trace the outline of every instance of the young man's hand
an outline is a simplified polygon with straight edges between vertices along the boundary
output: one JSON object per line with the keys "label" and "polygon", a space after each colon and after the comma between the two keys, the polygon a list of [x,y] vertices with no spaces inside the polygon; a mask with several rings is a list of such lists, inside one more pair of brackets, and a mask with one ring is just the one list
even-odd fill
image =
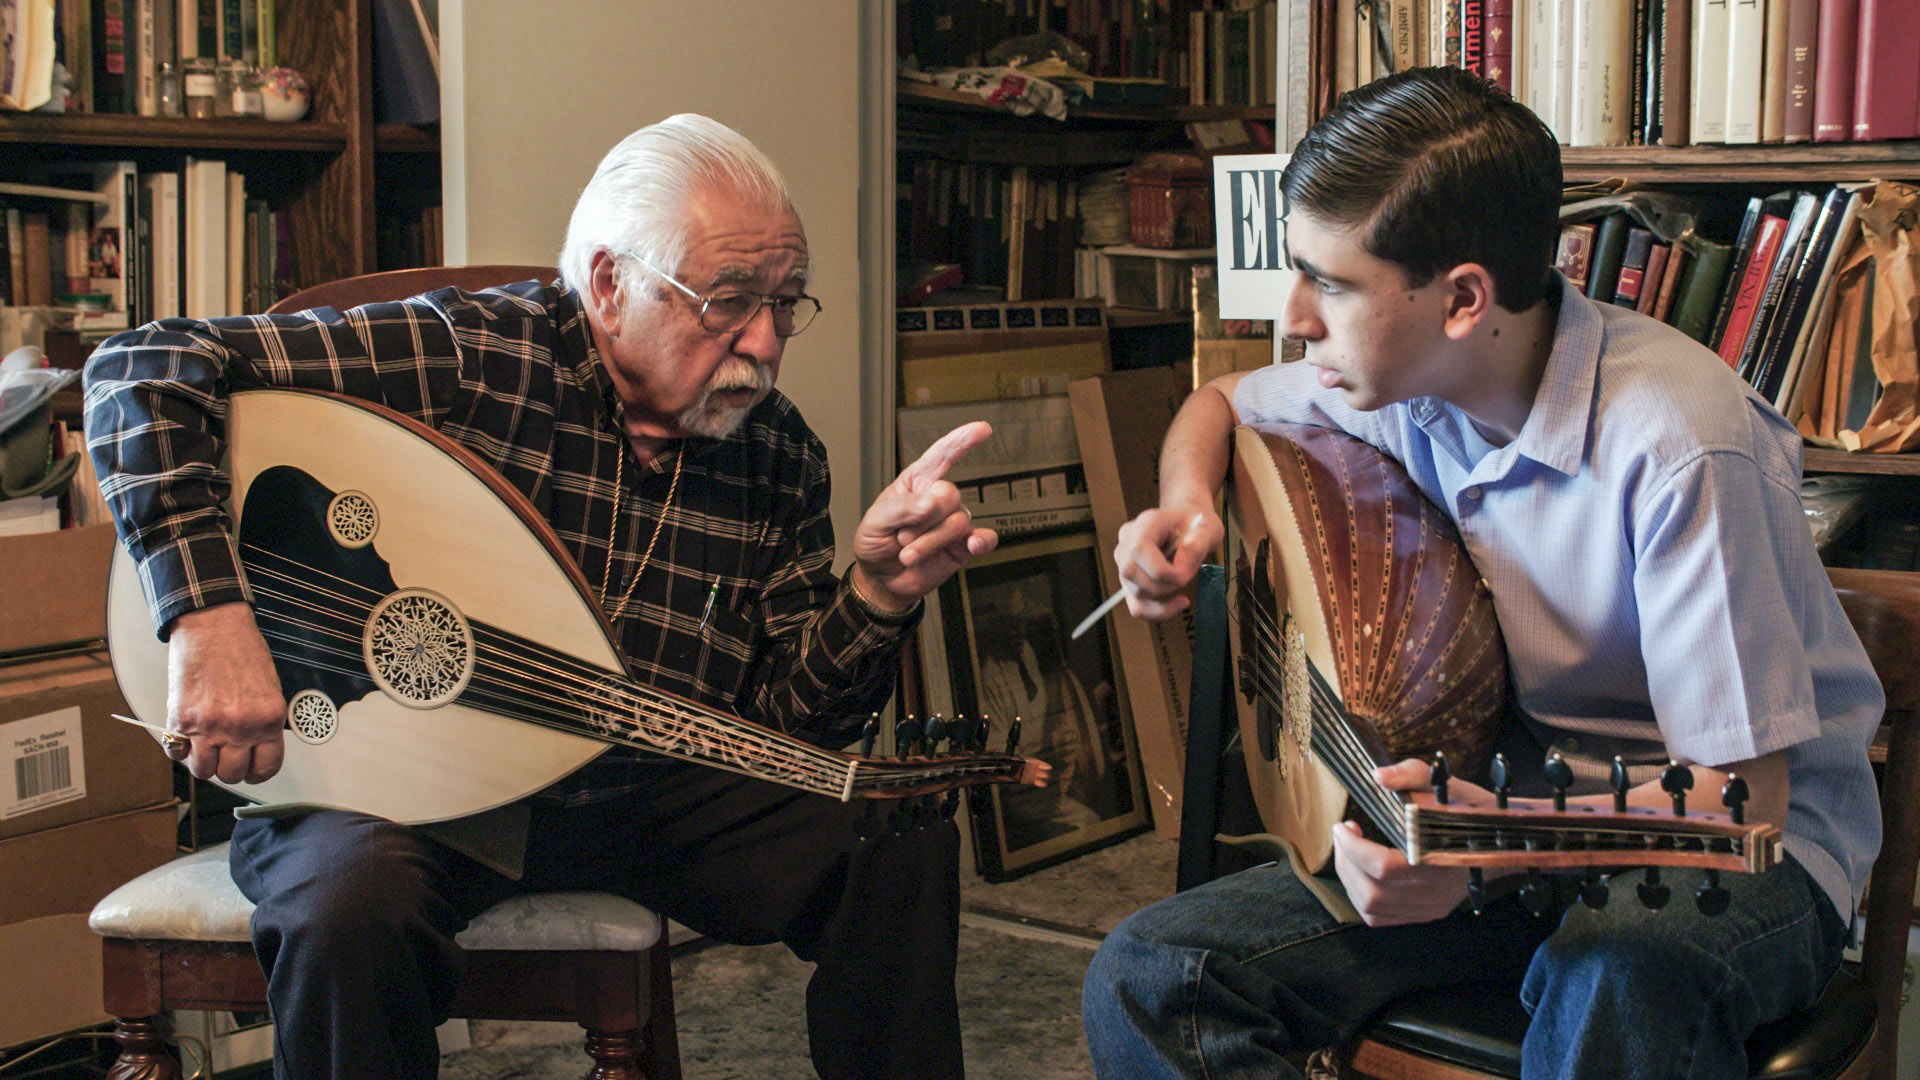
{"label": "young man's hand", "polygon": [[[1430,922],[1447,916],[1467,897],[1468,873],[1459,867],[1411,866],[1401,852],[1366,839],[1356,822],[1342,821],[1333,827],[1334,862],[1337,874],[1347,892],[1349,901],[1367,925],[1376,927]],[[1423,761],[1409,759],[1375,770],[1376,779],[1393,791],[1423,790],[1431,784],[1431,767]],[[1454,779],[1449,782],[1450,803],[1462,805],[1493,805],[1493,794],[1477,785]]]}
{"label": "young man's hand", "polygon": [[1133,615],[1155,621],[1164,620],[1186,609],[1192,601],[1184,592],[1208,554],[1217,549],[1224,536],[1224,526],[1209,504],[1193,508],[1157,508],[1146,511],[1120,528],[1114,556],[1121,581],[1128,593],[1127,606]]}

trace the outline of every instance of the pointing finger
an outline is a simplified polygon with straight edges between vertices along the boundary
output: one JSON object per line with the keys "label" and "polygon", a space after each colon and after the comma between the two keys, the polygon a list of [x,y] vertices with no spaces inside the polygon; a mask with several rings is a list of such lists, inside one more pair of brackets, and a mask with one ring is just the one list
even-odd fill
{"label": "pointing finger", "polygon": [[957,427],[928,447],[918,459],[901,472],[901,478],[910,489],[917,489],[926,482],[943,478],[950,469],[970,451],[992,435],[991,425],[984,421],[974,421]]}

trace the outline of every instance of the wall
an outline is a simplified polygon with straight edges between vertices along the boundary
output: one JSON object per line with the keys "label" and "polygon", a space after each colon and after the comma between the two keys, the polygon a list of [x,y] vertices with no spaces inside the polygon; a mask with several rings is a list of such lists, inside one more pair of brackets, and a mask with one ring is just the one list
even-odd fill
{"label": "wall", "polygon": [[875,360],[862,358],[863,322],[876,314],[862,299],[860,212],[863,62],[863,6],[855,0],[714,0],[442,0],[442,149],[448,263],[555,262],[572,204],[606,150],[631,131],[675,112],[702,112],[739,130],[764,150],[784,172],[807,230],[814,270],[811,292],[823,301],[823,315],[786,349],[780,383],[827,446],[835,474],[833,510],[844,565],[847,539],[872,487],[874,432],[884,419],[862,408],[862,387]]}

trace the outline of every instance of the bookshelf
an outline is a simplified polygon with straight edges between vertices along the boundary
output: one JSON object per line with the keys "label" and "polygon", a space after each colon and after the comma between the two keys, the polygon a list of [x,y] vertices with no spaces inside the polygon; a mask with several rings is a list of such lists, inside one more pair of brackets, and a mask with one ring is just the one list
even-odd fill
{"label": "bookshelf", "polygon": [[1920,177],[1920,140],[1871,143],[1787,144],[1783,145],[1655,147],[1639,146],[1599,147],[1561,147],[1563,168],[1567,182],[1587,182],[1622,176],[1654,183],[1827,183],[1839,181]]}
{"label": "bookshelf", "polygon": [[141,172],[179,169],[185,157],[217,158],[246,175],[249,193],[287,215],[293,267],[283,281],[291,290],[380,269],[374,243],[382,207],[378,193],[397,182],[410,189],[439,185],[438,136],[435,130],[373,123],[372,0],[343,0],[327,4],[281,2],[276,6],[280,63],[304,74],[312,88],[312,107],[306,119],[288,123],[232,118],[196,119],[105,113],[60,114],[0,112],[0,180],[16,165],[32,169],[116,160],[131,160]]}

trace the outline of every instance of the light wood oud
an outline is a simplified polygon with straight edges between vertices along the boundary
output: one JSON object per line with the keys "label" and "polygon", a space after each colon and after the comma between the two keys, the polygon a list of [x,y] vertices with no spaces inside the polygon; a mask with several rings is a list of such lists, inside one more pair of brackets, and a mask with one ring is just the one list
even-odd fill
{"label": "light wood oud", "polygon": [[[1778,829],[1716,813],[1675,814],[1651,807],[1605,808],[1515,798],[1507,808],[1443,805],[1434,794],[1389,792],[1371,777],[1375,765],[1444,754],[1454,776],[1476,777],[1509,710],[1505,651],[1491,597],[1447,517],[1424,498],[1398,463],[1366,443],[1331,429],[1300,425],[1237,429],[1234,442],[1234,494],[1238,532],[1235,647],[1244,756],[1261,819],[1305,880],[1328,867],[1332,854],[1331,827],[1355,809],[1413,863],[1554,870],[1683,865],[1738,871],[1765,870],[1778,858]],[[1307,881],[1336,912],[1344,906],[1317,881]]]}
{"label": "light wood oud", "polygon": [[[406,416],[350,397],[281,389],[233,393],[226,422],[226,468],[232,484],[228,506],[245,575],[288,702],[285,763],[275,778],[230,789],[263,805],[349,808],[412,824],[459,818],[517,800],[568,774],[613,745],[633,746],[840,798],[905,796],[984,782],[1044,782],[1044,764],[1012,756],[972,754],[881,760],[836,753],[633,681],[626,675],[615,638],[589,587],[551,529],[525,498],[471,452]],[[140,721],[157,726],[167,721],[167,646],[156,637],[134,562],[123,547],[116,553],[108,587],[108,645],[119,688]]]}

